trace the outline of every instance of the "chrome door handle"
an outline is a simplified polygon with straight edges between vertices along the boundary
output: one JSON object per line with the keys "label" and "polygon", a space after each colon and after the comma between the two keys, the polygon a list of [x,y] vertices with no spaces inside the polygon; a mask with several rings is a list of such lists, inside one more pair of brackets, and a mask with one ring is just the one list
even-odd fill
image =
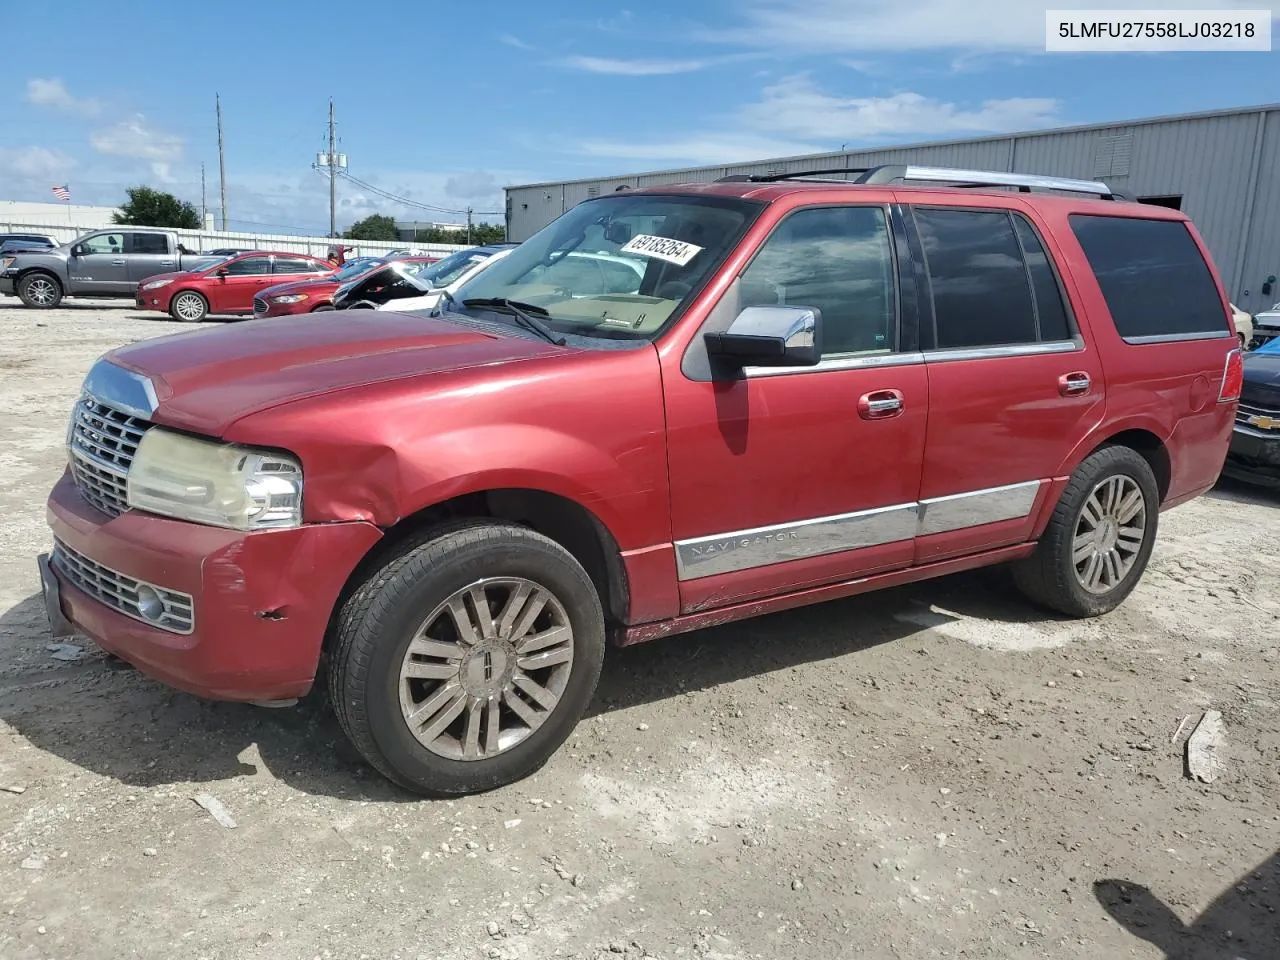
{"label": "chrome door handle", "polygon": [[1058,383],[1059,393],[1064,396],[1077,396],[1087,394],[1091,388],[1091,377],[1085,372],[1073,372],[1060,376]]}
{"label": "chrome door handle", "polygon": [[859,416],[867,420],[889,418],[901,414],[904,406],[902,391],[894,389],[885,389],[864,394],[859,398],[858,405]]}
{"label": "chrome door handle", "polygon": [[112,265],[122,265],[120,266],[126,265],[127,261],[123,259],[114,259],[111,261]]}

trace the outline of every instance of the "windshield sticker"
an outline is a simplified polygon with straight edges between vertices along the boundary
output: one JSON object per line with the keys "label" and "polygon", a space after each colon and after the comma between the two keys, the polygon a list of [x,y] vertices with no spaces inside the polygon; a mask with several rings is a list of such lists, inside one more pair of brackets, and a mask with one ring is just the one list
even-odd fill
{"label": "windshield sticker", "polygon": [[621,253],[634,253],[663,260],[681,266],[687,265],[703,248],[699,246],[686,242],[658,236],[640,234],[633,237],[630,241],[620,248]]}

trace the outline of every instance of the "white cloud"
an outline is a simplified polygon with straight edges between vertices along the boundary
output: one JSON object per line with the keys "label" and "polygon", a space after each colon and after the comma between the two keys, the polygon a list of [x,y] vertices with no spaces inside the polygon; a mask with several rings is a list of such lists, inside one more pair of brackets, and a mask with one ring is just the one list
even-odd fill
{"label": "white cloud", "polygon": [[444,191],[446,195],[466,201],[482,199],[491,203],[495,197],[500,196],[502,192],[496,179],[491,173],[479,171],[450,176],[445,182]]}
{"label": "white cloud", "polygon": [[522,50],[533,50],[532,46],[519,38],[511,34],[503,34],[498,37],[499,42],[511,47]]}
{"label": "white cloud", "polygon": [[796,74],[764,89],[760,100],[739,110],[739,119],[750,126],[799,137],[844,142],[863,142],[910,135],[937,135],[1008,132],[1049,125],[1057,119],[1058,101],[1044,98],[1011,98],[985,101],[970,107],[929,98],[917,93],[905,92],[883,97],[839,97],[823,92],[806,76]]}
{"label": "white cloud", "polygon": [[[698,38],[759,49],[813,52],[850,52],[960,49],[1000,51],[1045,49],[1045,6],[1018,0],[986,0],[978,6],[967,0],[916,0],[910,4],[894,0],[755,0],[744,12],[742,25],[701,30]],[[1160,0],[1162,9],[1270,9],[1280,12],[1280,4],[1256,0]],[[1053,0],[1052,9],[1133,9],[1133,0]]]}
{"label": "white cloud", "polygon": [[0,180],[16,180],[49,181],[50,186],[77,165],[73,159],[59,151],[33,145],[14,149],[0,148]]}
{"label": "white cloud", "polygon": [[90,137],[90,143],[95,150],[103,154],[151,161],[155,164],[167,164],[182,158],[186,141],[180,136],[157,130],[150,126],[143,115],[137,114],[132,117],[118,122],[112,126],[94,131]]}
{"label": "white cloud", "polygon": [[703,164],[734,163],[836,150],[840,144],[868,145],[905,137],[997,133],[1041,127],[1057,122],[1058,101],[1040,98],[1011,98],[968,105],[943,101],[907,91],[884,97],[840,97],[822,91],[806,75],[795,75],[764,88],[759,99],[738,109],[719,130],[710,130],[694,135],[645,141],[594,139],[580,143],[577,149],[589,156],[620,158],[638,164],[648,162]]}
{"label": "white cloud", "polygon": [[33,105],[86,116],[93,116],[102,112],[103,106],[102,102],[94,98],[80,99],[74,98],[59,78],[34,78],[27,81],[26,90],[26,100]]}
{"label": "white cloud", "polygon": [[717,61],[713,59],[652,59],[632,60],[579,55],[562,59],[558,62],[561,66],[593,73],[626,76],[651,76],[681,74],[703,70]]}

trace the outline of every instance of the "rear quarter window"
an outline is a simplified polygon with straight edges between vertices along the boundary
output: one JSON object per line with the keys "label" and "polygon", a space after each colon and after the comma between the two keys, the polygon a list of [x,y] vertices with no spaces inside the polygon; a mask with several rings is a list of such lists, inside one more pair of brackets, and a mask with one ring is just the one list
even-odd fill
{"label": "rear quarter window", "polygon": [[1098,281],[1119,336],[1131,341],[1227,336],[1229,331],[1225,310],[1209,267],[1183,221],[1158,220],[1094,215],[1071,215],[1070,224]]}

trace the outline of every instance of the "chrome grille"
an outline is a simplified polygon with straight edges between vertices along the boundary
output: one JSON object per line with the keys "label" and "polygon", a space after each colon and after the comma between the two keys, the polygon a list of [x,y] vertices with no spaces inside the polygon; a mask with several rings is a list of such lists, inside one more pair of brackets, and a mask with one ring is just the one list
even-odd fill
{"label": "chrome grille", "polygon": [[1280,423],[1280,410],[1267,408],[1251,404],[1240,403],[1237,408],[1236,423],[1254,429],[1248,421],[1253,417],[1269,417]]}
{"label": "chrome grille", "polygon": [[147,624],[177,634],[191,634],[194,628],[194,600],[189,594],[162,588],[124,575],[88,558],[55,539],[51,563],[72,585],[114,610]]}
{"label": "chrome grille", "polygon": [[267,301],[261,297],[255,296],[253,299],[253,311],[255,316],[263,315],[266,314],[269,308]]}
{"label": "chrome grille", "polygon": [[69,441],[72,473],[81,494],[87,502],[110,516],[116,516],[128,509],[126,491],[126,480],[129,468],[144,433],[152,426],[150,422],[110,406],[87,394],[77,402],[73,415]]}

